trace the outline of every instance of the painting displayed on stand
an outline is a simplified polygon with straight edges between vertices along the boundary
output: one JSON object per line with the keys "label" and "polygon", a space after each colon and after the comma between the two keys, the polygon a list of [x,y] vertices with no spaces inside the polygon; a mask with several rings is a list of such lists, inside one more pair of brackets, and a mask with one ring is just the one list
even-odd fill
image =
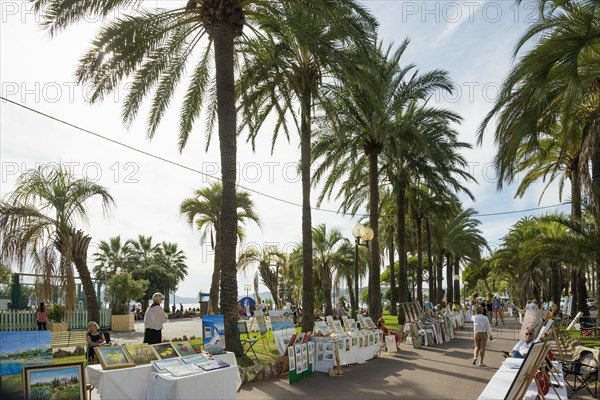
{"label": "painting displayed on stand", "polygon": [[28,366],[23,368],[23,377],[24,399],[61,399],[86,400],[84,365],[81,361],[80,363],[74,363],[55,365],[48,365]]}
{"label": "painting displayed on stand", "polygon": [[225,346],[225,342],[224,319],[223,315],[205,315],[202,319],[203,341],[205,350],[211,354],[217,354],[224,353]]}
{"label": "painting displayed on stand", "polygon": [[52,358],[51,339],[51,331],[14,331],[12,332],[0,332],[0,376],[13,375],[20,375],[24,366],[42,365],[50,363]]}

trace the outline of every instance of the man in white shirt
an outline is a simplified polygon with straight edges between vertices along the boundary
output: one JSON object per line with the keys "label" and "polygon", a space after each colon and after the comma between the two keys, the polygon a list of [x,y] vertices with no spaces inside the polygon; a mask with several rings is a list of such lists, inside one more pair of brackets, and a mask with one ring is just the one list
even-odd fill
{"label": "man in white shirt", "polygon": [[476,366],[478,357],[479,357],[479,366],[485,366],[484,362],[485,350],[488,338],[492,342],[492,331],[490,323],[487,317],[483,315],[483,309],[481,305],[476,308],[476,315],[472,317],[474,332],[474,341],[475,343],[474,356],[472,364]]}
{"label": "man in white shirt", "polygon": [[532,328],[528,327],[525,331],[525,338],[518,341],[511,351],[511,356],[514,358],[525,358],[525,357],[534,341],[534,332]]}

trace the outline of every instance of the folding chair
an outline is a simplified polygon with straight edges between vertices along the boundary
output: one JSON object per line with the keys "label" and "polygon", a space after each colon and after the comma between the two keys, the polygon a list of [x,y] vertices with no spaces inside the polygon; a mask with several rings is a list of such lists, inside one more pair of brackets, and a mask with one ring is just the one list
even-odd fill
{"label": "folding chair", "polygon": [[258,340],[251,338],[247,328],[246,322],[242,320],[243,321],[238,321],[238,328],[241,334],[248,334],[246,339],[240,339],[245,356],[251,351],[258,362],[258,358],[253,347]]}
{"label": "folding chair", "polygon": [[[586,389],[595,399],[597,396],[598,364],[598,360],[592,351],[585,350],[575,351],[575,353],[572,361],[562,361],[563,370],[565,381],[573,391],[570,397],[572,397],[579,389]],[[590,386],[591,382],[595,385],[593,394]],[[572,384],[569,380],[571,374],[573,378]]]}

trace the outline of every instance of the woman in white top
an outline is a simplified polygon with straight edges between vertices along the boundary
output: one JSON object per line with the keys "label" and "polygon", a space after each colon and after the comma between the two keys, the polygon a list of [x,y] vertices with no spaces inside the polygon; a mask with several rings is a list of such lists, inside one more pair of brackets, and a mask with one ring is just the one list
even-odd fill
{"label": "woman in white top", "polygon": [[485,366],[484,362],[485,350],[488,337],[491,342],[492,340],[492,330],[488,317],[483,315],[483,309],[481,305],[476,308],[476,314],[472,318],[474,330],[474,344],[475,342],[474,356],[472,364],[476,366],[478,357],[479,357],[479,366]]}
{"label": "woman in white top", "polygon": [[144,343],[152,344],[161,343],[162,341],[162,332],[163,324],[168,321],[168,317],[160,305],[163,300],[163,295],[157,292],[153,296],[153,303],[146,311],[144,318],[145,330],[144,339]]}

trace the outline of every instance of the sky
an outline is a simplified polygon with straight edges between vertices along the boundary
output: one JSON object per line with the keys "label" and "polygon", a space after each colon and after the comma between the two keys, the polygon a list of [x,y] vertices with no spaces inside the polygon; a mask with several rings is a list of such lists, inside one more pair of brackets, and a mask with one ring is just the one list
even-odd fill
{"label": "sky", "polygon": [[[199,291],[208,292],[213,266],[213,256],[209,242],[201,243],[200,236],[179,214],[179,204],[197,189],[215,181],[204,174],[220,176],[218,146],[216,135],[207,153],[204,149],[206,134],[202,121],[197,122],[185,148],[180,154],[177,148],[177,129],[181,92],[172,103],[153,139],[148,141],[145,130],[148,102],[144,106],[135,122],[126,128],[120,120],[120,107],[127,89],[127,81],[101,103],[89,104],[89,88],[75,84],[74,72],[78,61],[102,24],[99,19],[89,19],[53,37],[43,30],[27,1],[1,0],[0,5],[0,92],[3,97],[35,110],[39,113],[0,100],[0,198],[14,191],[15,180],[21,173],[42,163],[68,163],[76,175],[85,176],[105,186],[114,198],[117,205],[107,218],[102,215],[98,201],[91,201],[89,223],[82,226],[92,238],[89,254],[93,254],[99,242],[120,234],[122,240],[135,239],[139,234],[153,237],[154,242],[175,242],[187,255],[188,275],[179,285],[177,296],[196,297]],[[379,21],[379,39],[399,45],[406,37],[411,40],[401,62],[415,64],[420,71],[446,69],[457,88],[453,95],[438,94],[431,100],[458,113],[465,119],[457,128],[461,140],[473,144],[475,148],[463,152],[475,181],[464,183],[476,198],[474,202],[462,193],[463,205],[479,212],[480,227],[491,248],[497,248],[510,226],[525,215],[537,215],[550,211],[568,211],[568,206],[551,207],[570,199],[559,198],[557,186],[553,184],[540,201],[544,186],[542,182],[533,186],[522,199],[514,199],[516,183],[498,192],[493,162],[496,150],[493,141],[493,124],[487,130],[481,147],[475,146],[477,128],[494,103],[499,89],[513,62],[515,44],[536,15],[533,1],[517,5],[512,1],[427,1],[366,0],[360,1]],[[299,157],[299,138],[293,134],[289,143],[280,139],[271,155],[270,144],[272,130],[265,128],[254,151],[243,139],[238,142],[238,183],[250,192],[261,220],[260,227],[252,223],[246,226],[246,240],[241,246],[277,244],[282,249],[291,249],[301,238],[301,183],[296,167]],[[360,218],[335,214],[340,202],[330,200],[312,213],[313,225],[324,223],[330,228],[338,228],[351,239],[351,228]],[[251,283],[255,271],[251,269],[238,277],[239,294],[245,295],[244,284]],[[174,1],[145,1],[143,6],[173,8]],[[89,131],[81,131],[38,114],[43,113]],[[312,192],[312,206],[316,205],[319,185]],[[549,207],[527,212],[519,211]]]}

